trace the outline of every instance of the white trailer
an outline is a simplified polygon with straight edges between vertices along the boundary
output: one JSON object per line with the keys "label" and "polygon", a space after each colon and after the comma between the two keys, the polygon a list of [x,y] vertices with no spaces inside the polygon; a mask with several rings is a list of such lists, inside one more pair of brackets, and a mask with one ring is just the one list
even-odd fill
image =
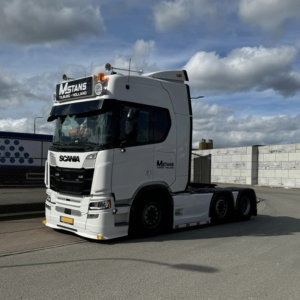
{"label": "white trailer", "polygon": [[55,122],[55,128],[53,144],[49,151],[46,164],[45,181],[47,192],[45,225],[49,227],[73,232],[81,236],[93,239],[110,239],[125,236],[131,233],[142,235],[158,234],[164,230],[207,224],[212,222],[219,223],[235,220],[246,220],[257,213],[256,197],[253,189],[230,188],[226,189],[217,188],[213,185],[191,184],[190,179],[192,132],[192,110],[189,86],[183,82],[188,81],[187,72],[183,70],[163,71],[143,75],[125,76],[113,71],[117,69],[107,64],[107,68],[113,72],[109,75],[100,74],[70,81],[64,74],[65,81],[57,85],[53,106],[48,121]]}

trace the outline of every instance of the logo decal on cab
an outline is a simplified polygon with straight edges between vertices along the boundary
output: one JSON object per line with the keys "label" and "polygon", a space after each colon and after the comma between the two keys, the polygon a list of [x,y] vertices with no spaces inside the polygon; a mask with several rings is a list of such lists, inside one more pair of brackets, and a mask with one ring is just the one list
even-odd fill
{"label": "logo decal on cab", "polygon": [[65,156],[61,155],[59,160],[61,161],[68,162],[68,161],[71,162],[80,162],[79,156]]}

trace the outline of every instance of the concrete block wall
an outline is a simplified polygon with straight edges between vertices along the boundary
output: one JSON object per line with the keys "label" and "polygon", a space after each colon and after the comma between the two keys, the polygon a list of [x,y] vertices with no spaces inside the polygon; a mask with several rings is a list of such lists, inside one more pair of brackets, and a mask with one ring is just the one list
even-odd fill
{"label": "concrete block wall", "polygon": [[[212,164],[211,177],[211,181],[217,183],[225,183],[268,186],[289,187],[300,188],[300,144],[289,144],[287,145],[255,146],[249,147],[230,148],[206,150],[194,150],[191,152],[200,155],[206,155],[211,154]],[[191,178],[193,179],[193,164]]]}
{"label": "concrete block wall", "polygon": [[268,186],[289,187],[300,188],[300,144],[290,144],[286,145],[274,145],[268,146],[258,147],[258,184],[261,185]]}
{"label": "concrete block wall", "polygon": [[[191,152],[200,155],[205,155],[212,154],[212,165],[211,175],[212,173],[211,181],[218,183],[246,184],[250,185],[257,184],[258,163],[257,162],[257,147],[241,147],[237,148],[216,149],[208,150],[195,150]],[[191,178],[193,178],[193,174],[191,174]],[[192,173],[193,171],[193,164],[192,166]],[[196,157],[192,155],[192,158]]]}

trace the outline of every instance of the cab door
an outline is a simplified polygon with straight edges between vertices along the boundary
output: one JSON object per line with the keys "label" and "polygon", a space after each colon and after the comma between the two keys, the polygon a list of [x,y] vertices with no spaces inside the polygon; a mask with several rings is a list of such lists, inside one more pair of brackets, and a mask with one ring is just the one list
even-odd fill
{"label": "cab door", "polygon": [[145,185],[153,181],[153,163],[154,155],[153,132],[153,112],[151,107],[130,103],[123,103],[119,109],[119,117],[116,126],[117,131],[115,142],[114,157],[112,177],[112,192],[115,194],[116,200],[128,199],[132,197],[136,191],[140,186]]}

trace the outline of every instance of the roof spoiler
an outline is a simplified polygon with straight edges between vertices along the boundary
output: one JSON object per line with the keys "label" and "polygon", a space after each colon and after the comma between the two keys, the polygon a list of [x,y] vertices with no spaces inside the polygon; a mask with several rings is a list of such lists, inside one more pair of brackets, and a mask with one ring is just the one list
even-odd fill
{"label": "roof spoiler", "polygon": [[185,81],[189,81],[188,76],[186,70],[174,70],[170,71],[162,71],[145,74],[143,76],[147,77],[151,77],[159,79],[175,81],[181,81],[181,82]]}

